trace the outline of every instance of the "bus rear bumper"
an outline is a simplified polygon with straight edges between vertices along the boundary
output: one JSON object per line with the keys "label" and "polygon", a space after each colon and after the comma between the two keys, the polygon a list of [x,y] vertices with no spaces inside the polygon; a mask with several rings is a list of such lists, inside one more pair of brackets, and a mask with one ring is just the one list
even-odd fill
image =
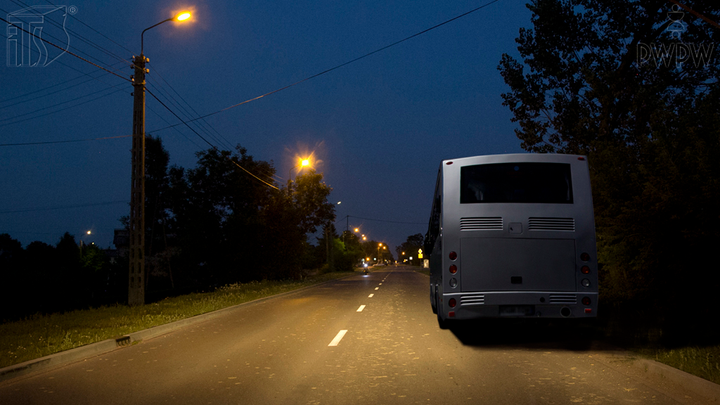
{"label": "bus rear bumper", "polygon": [[[443,318],[448,319],[502,318],[506,317],[523,318],[591,318],[597,316],[597,292],[463,292],[461,293],[443,294]],[[451,308],[451,302],[456,304]]]}

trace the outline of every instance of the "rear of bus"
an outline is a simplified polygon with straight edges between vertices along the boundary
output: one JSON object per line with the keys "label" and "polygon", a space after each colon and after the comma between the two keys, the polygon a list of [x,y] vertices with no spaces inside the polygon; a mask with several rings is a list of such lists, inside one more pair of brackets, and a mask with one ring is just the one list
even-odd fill
{"label": "rear of bus", "polygon": [[433,307],[441,324],[450,318],[459,320],[492,317],[588,318],[597,315],[598,285],[594,219],[588,163],[584,156],[548,154],[513,154],[481,156],[442,161],[438,182],[440,192],[436,192],[436,199],[441,198],[441,230],[433,249],[431,294],[436,298]]}

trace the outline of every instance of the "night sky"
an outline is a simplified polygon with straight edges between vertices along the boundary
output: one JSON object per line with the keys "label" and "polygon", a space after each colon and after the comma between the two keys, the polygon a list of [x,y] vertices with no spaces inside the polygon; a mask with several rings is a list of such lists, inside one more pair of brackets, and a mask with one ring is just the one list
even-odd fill
{"label": "night sky", "polygon": [[[391,244],[392,251],[410,235],[426,231],[436,174],[441,160],[475,155],[522,152],[508,108],[502,106],[501,93],[509,91],[496,68],[503,52],[518,58],[515,40],[521,27],[532,26],[524,0],[503,0],[402,43],[292,87],[190,124],[205,138],[223,150],[241,144],[255,159],[272,161],[283,185],[298,156],[315,153],[317,169],[333,189],[330,201],[337,204],[338,230],[345,229],[345,216],[369,238]],[[55,3],[69,11],[62,30],[62,10],[47,15],[61,26],[41,22],[43,38],[69,49],[73,53],[129,79],[131,56],[140,53],[140,32],[183,9],[194,10],[193,21],[182,25],[170,21],[145,33],[144,49],[149,62],[148,88],[184,120],[212,113],[294,83],[400,40],[490,2],[486,0],[278,1],[149,2],[133,0],[119,2],[75,0],[71,3]],[[120,228],[119,218],[129,213],[131,137],[132,111],[131,83],[48,45],[47,64],[17,66],[7,23],[2,21],[0,98],[0,230],[26,245],[37,240],[55,245],[65,231],[103,248],[112,247],[113,228]],[[191,169],[196,163],[195,153],[210,147],[185,125],[162,129],[180,122],[148,93],[145,132],[161,137],[173,163]],[[0,0],[0,16],[4,17],[25,7],[51,4],[45,0],[29,1]],[[13,146],[8,144],[64,141],[119,136],[115,139]]]}

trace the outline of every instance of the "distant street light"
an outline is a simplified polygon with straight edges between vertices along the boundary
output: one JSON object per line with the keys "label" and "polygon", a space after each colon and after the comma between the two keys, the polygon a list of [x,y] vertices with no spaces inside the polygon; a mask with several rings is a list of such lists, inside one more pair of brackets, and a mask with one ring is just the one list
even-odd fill
{"label": "distant street light", "polygon": [[131,179],[131,206],[129,222],[129,274],[128,305],[143,305],[145,296],[144,285],[145,275],[144,271],[145,259],[145,163],[145,74],[148,72],[144,65],[149,61],[144,54],[144,32],[171,20],[184,21],[190,20],[190,12],[183,12],[173,17],[162,21],[143,30],[141,34],[141,52],[139,56],[133,58],[134,75],[132,77],[134,101],[133,120]]}

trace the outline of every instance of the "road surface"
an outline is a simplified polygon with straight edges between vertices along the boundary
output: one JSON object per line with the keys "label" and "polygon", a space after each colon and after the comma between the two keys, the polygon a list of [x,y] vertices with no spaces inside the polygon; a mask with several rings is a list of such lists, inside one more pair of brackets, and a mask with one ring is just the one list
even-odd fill
{"label": "road surface", "polygon": [[364,275],[358,275],[255,304],[242,305],[220,317],[42,374],[10,381],[0,386],[0,404],[66,404],[70,405],[151,404],[477,404],[659,404],[702,403],[702,399],[664,380],[644,377],[628,365],[625,357],[592,341],[575,327],[535,324],[487,322],[455,330],[440,330],[429,306],[428,277],[405,267],[389,266]]}

